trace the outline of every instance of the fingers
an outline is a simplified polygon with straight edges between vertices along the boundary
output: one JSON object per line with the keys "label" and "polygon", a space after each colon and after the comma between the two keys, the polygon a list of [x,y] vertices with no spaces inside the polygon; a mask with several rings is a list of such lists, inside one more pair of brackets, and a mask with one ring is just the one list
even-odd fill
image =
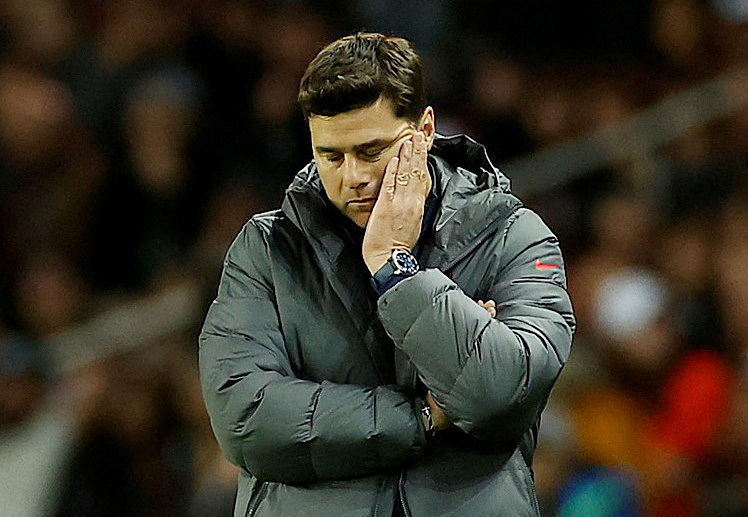
{"label": "fingers", "polygon": [[382,190],[387,194],[387,199],[392,200],[396,195],[399,197],[404,195],[408,197],[415,196],[419,198],[432,187],[427,165],[427,156],[428,150],[425,136],[420,131],[409,136],[401,145],[398,157],[391,158],[386,167],[382,182]]}
{"label": "fingers", "polygon": [[410,178],[411,163],[413,150],[413,140],[409,139],[401,145],[400,154],[400,162],[396,176],[396,181],[397,185],[407,186],[409,182]]}
{"label": "fingers", "polygon": [[482,300],[478,300],[477,302],[479,306],[487,311],[492,318],[496,317],[497,313],[496,308],[496,304],[494,300],[489,300],[485,302]]}
{"label": "fingers", "polygon": [[426,401],[431,410],[432,422],[435,430],[441,430],[449,427],[452,423],[451,419],[445,414],[443,410],[435,400],[431,391],[428,391],[426,395]]}
{"label": "fingers", "polygon": [[416,181],[425,181],[427,175],[428,175],[426,158],[427,152],[427,146],[425,137],[423,133],[419,131],[413,137],[412,162],[410,172],[412,179]]}
{"label": "fingers", "polygon": [[419,197],[430,189],[430,176],[428,172],[427,159],[428,150],[425,136],[422,132],[418,131],[402,144],[399,154],[400,161],[396,179],[396,188],[400,186],[400,191],[405,194],[413,194]]}
{"label": "fingers", "polygon": [[394,198],[396,186],[396,178],[398,170],[399,161],[399,157],[392,157],[389,161],[385,169],[382,182],[382,190],[390,201]]}

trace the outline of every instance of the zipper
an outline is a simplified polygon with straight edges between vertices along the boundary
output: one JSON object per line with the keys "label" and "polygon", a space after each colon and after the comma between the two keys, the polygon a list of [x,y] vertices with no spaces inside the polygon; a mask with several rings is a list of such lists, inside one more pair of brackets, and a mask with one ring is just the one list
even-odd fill
{"label": "zipper", "polygon": [[443,271],[447,271],[476,249],[481,244],[483,240],[489,236],[491,232],[496,230],[501,222],[501,220],[496,219],[492,221],[473,238],[472,242],[468,245],[450,260],[447,262],[438,266],[437,267]]}
{"label": "zipper", "polygon": [[530,486],[532,498],[531,502],[535,511],[537,516],[541,516],[540,510],[539,503],[533,476],[531,468],[525,463],[523,458],[522,467],[528,479]]}
{"label": "zipper", "polygon": [[263,482],[260,486],[252,495],[248,504],[249,510],[246,517],[253,517],[257,510],[268,489],[269,482]]}
{"label": "zipper", "polygon": [[531,490],[533,498],[533,504],[535,508],[536,512],[536,513],[539,517],[541,515],[540,510],[538,498],[534,481],[531,476],[530,482],[531,484]]}
{"label": "zipper", "polygon": [[[514,204],[502,218],[495,218],[489,222],[489,224],[477,233],[473,238],[471,242],[449,261],[435,266],[444,271],[448,270],[476,249],[489,234],[497,229],[503,223],[509,222],[519,209],[523,207],[522,202]],[[508,228],[511,224],[505,226]]]}
{"label": "zipper", "polygon": [[403,512],[406,517],[411,517],[410,511],[405,502],[403,492],[404,485],[405,479],[405,471],[402,471],[399,477],[398,486],[398,492],[399,500],[401,504]]}
{"label": "zipper", "polygon": [[408,362],[408,366],[411,370],[410,381],[410,386],[412,389],[416,389],[418,385],[418,372],[414,365],[409,361]]}

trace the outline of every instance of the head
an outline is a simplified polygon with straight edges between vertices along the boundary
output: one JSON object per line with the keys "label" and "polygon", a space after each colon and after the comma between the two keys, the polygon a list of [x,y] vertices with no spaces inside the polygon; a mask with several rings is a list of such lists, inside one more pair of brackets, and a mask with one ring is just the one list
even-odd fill
{"label": "head", "polygon": [[359,226],[365,227],[378,194],[386,165],[391,158],[397,156],[401,145],[418,132],[423,132],[430,150],[435,132],[433,109],[425,104],[420,58],[407,40],[373,33],[359,33],[338,40],[325,47],[310,63],[302,79],[298,99],[310,129],[313,153],[327,196],[334,205]]}

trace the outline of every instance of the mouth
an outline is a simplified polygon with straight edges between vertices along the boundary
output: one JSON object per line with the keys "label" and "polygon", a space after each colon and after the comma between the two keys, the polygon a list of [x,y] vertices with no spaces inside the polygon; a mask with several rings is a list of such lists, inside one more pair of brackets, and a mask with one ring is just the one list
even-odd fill
{"label": "mouth", "polygon": [[359,198],[350,200],[346,203],[348,207],[361,211],[366,210],[370,210],[374,205],[376,201],[376,197],[368,197],[366,198]]}

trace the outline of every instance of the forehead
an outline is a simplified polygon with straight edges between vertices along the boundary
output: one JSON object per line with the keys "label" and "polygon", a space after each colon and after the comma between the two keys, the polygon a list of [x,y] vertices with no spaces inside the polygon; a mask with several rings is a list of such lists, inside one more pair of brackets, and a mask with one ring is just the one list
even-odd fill
{"label": "forehead", "polygon": [[332,116],[324,116],[312,115],[309,119],[309,125],[313,148],[321,148],[348,149],[361,144],[377,140],[393,140],[402,130],[410,125],[407,119],[395,117],[393,106],[389,100],[380,97],[375,103],[367,107],[342,113]]}

